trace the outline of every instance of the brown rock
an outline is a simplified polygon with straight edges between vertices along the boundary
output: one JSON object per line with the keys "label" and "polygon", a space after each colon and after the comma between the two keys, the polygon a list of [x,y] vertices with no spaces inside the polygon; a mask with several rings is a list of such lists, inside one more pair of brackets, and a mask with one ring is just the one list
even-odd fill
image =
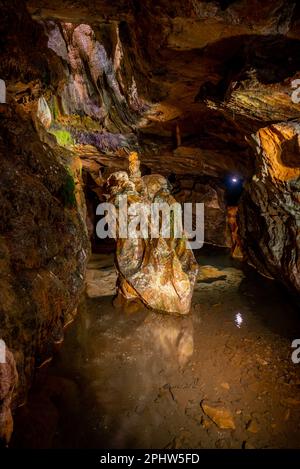
{"label": "brown rock", "polygon": [[[117,239],[117,267],[119,275],[118,286],[118,294],[129,300],[140,299],[148,306],[154,309],[172,313],[187,314],[190,309],[194,285],[198,269],[198,265],[194,257],[192,250],[188,249],[184,238],[172,238],[172,232],[169,239],[161,236],[151,239],[151,233],[148,232],[149,238],[141,238],[135,239],[130,237]],[[117,204],[117,196],[127,194],[127,201],[129,205],[138,202],[144,205],[145,211],[153,201],[170,205],[176,201],[169,193],[167,180],[161,176],[157,175],[146,176],[139,178],[135,175],[129,178],[126,172],[112,173],[107,182],[107,190],[110,195],[109,200]],[[128,226],[132,222],[132,216],[128,215]]]}
{"label": "brown rock", "polygon": [[258,424],[256,420],[250,420],[247,425],[246,427],[247,431],[249,431],[251,433],[257,433],[259,432],[259,428]]}
{"label": "brown rock", "polygon": [[243,250],[246,254],[249,261],[260,271],[264,274],[282,281],[291,289],[296,292],[300,292],[300,258],[297,254],[300,248],[299,227],[300,208],[299,203],[291,197],[300,190],[300,168],[299,161],[300,155],[299,146],[300,132],[299,125],[294,123],[282,123],[260,129],[255,136],[257,152],[257,169],[255,175],[246,187],[240,206],[239,226]]}
{"label": "brown rock", "polygon": [[220,403],[210,403],[206,401],[202,401],[201,406],[204,412],[219,428],[224,429],[235,429],[235,424],[233,418],[232,413],[227,409]]}
{"label": "brown rock", "polygon": [[230,385],[226,382],[222,382],[221,385],[222,388],[226,390],[229,390],[230,389]]}

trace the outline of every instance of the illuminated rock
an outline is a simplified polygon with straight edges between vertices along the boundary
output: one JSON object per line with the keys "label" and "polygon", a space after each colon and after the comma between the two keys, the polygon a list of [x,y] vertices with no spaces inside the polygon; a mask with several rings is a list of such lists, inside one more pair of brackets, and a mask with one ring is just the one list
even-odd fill
{"label": "illuminated rock", "polygon": [[229,206],[227,209],[227,221],[230,234],[231,242],[231,256],[237,258],[242,258],[243,256],[241,248],[241,243],[238,231],[237,217],[238,213],[238,207],[236,206]]}
{"label": "illuminated rock", "polygon": [[204,412],[219,428],[224,429],[228,429],[235,430],[235,424],[231,412],[219,403],[211,403],[207,401],[202,401],[201,406]]}
{"label": "illuminated rock", "polygon": [[50,128],[52,118],[51,117],[51,112],[47,103],[47,102],[44,97],[40,97],[38,101],[38,105],[37,116],[46,129]]}
{"label": "illuminated rock", "polygon": [[[117,243],[116,262],[119,276],[118,283],[118,296],[126,300],[134,300],[139,299],[146,305],[151,308],[172,313],[187,314],[190,309],[194,285],[198,270],[198,265],[194,257],[192,250],[188,249],[185,238],[173,238],[171,233],[170,238],[163,238],[160,234],[159,238],[122,238],[117,236]],[[170,205],[176,202],[170,193],[167,180],[159,175],[146,176],[138,178],[135,173],[129,177],[126,172],[112,173],[107,182],[107,189],[110,195],[110,200],[117,206],[118,196],[126,193],[129,207],[134,203],[140,202],[144,204],[145,210],[154,202],[164,202]],[[132,216],[128,215],[128,226],[132,220]]]}
{"label": "illuminated rock", "polygon": [[241,201],[239,219],[239,227],[243,250],[246,254],[249,261],[263,274],[276,278],[295,291],[300,291],[300,164],[299,140],[300,136],[300,125],[295,123],[282,123],[260,129],[255,135],[257,154],[257,166],[256,173],[246,187]]}

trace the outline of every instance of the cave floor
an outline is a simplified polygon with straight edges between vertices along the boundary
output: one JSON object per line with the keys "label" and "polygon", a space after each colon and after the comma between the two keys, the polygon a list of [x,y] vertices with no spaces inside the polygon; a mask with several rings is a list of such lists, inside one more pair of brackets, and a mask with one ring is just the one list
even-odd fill
{"label": "cave floor", "polygon": [[76,320],[66,331],[65,341],[50,363],[38,371],[27,405],[19,408],[15,420],[15,429],[12,446],[34,448],[241,448],[300,448],[300,364],[293,364],[291,342],[300,336],[300,315],[297,307],[277,284],[230,260],[229,255],[217,253],[198,256],[201,268],[194,294],[192,312],[186,317],[177,317],[155,313],[143,308],[131,314],[113,308],[112,303],[115,277],[112,256],[98,254],[91,259],[88,275],[88,296],[82,301]]}

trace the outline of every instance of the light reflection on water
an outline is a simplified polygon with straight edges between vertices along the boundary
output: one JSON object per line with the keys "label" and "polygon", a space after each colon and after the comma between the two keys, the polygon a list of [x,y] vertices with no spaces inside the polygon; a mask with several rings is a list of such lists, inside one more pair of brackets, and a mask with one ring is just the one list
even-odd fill
{"label": "light reflection on water", "polygon": [[241,328],[241,326],[243,322],[243,318],[241,313],[239,312],[235,314],[235,323],[238,328]]}

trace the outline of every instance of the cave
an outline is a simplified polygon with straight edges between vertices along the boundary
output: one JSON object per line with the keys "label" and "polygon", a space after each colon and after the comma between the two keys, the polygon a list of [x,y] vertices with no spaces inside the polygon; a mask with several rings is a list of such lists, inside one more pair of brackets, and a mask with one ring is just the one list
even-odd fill
{"label": "cave", "polygon": [[0,159],[0,446],[4,452],[16,449],[193,449],[300,449],[300,308],[300,7],[294,0],[236,0],[232,1],[186,0],[118,0],[0,0]]}

